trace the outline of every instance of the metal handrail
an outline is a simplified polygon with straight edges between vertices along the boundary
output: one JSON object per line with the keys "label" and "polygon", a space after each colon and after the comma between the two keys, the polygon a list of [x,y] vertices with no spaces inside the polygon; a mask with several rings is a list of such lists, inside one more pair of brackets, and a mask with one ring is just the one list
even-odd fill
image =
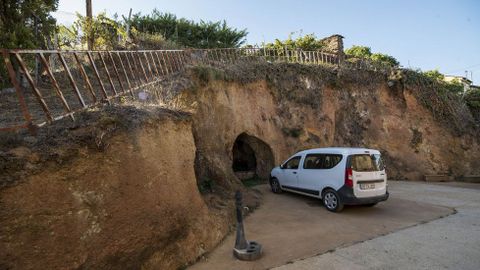
{"label": "metal handrail", "polygon": [[[287,49],[283,50],[276,48],[243,47],[239,48],[157,50],[35,50],[5,49],[1,50],[11,83],[15,89],[23,116],[24,123],[4,127],[0,127],[0,131],[13,130],[24,128],[32,129],[65,117],[75,120],[74,113],[105,103],[110,103],[112,99],[124,95],[130,95],[134,98],[136,91],[159,82],[168,77],[185,69],[187,65],[203,65],[234,64],[243,59],[264,60],[272,62],[282,62],[321,65],[339,65],[343,64],[355,68],[364,68],[369,65],[355,64],[346,62],[336,54],[320,51],[306,51],[298,49],[291,50]],[[38,78],[33,78],[24,57],[33,57],[45,75],[49,78],[51,87],[56,98],[47,100],[38,84]],[[21,73],[25,78],[42,113],[44,120],[40,123],[33,123],[33,117],[30,107],[27,103],[21,84],[18,80],[17,73]],[[60,84],[56,77],[63,74],[67,79],[68,83],[73,91],[73,97],[65,94],[65,85]],[[52,59],[58,59],[61,68],[51,68]],[[53,105],[58,107],[57,103],[63,108],[60,112],[51,110]],[[81,74],[76,79],[71,71]],[[14,65],[18,67],[16,71]]]}

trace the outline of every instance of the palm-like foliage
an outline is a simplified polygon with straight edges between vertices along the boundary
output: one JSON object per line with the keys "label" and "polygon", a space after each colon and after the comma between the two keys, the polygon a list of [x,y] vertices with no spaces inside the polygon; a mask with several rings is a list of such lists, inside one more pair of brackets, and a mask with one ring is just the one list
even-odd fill
{"label": "palm-like foliage", "polygon": [[300,50],[311,51],[322,50],[325,46],[322,41],[322,40],[317,38],[314,34],[309,34],[302,36],[300,36],[295,39],[292,38],[293,32],[286,40],[282,41],[277,39],[272,43],[268,43],[264,44],[265,48],[270,49],[275,49],[279,55],[284,55],[286,49],[291,50],[302,49]]}

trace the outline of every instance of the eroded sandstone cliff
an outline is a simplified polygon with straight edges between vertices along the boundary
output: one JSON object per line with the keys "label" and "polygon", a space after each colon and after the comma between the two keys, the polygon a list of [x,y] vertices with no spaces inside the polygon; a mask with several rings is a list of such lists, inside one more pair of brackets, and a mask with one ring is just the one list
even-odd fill
{"label": "eroded sandstone cliff", "polygon": [[262,64],[255,67],[216,69],[208,68],[192,71],[192,76],[198,80],[173,99],[173,103],[192,113],[194,135],[198,153],[198,180],[214,178],[224,186],[237,181],[231,171],[232,147],[237,137],[243,133],[263,141],[270,147],[276,165],[297,151],[315,147],[337,146],[368,147],[382,150],[386,159],[390,178],[401,180],[423,180],[426,174],[443,174],[457,177],[480,172],[478,128],[467,108],[454,100],[445,100],[424,88],[419,84],[400,78],[369,71],[335,70],[312,66]]}

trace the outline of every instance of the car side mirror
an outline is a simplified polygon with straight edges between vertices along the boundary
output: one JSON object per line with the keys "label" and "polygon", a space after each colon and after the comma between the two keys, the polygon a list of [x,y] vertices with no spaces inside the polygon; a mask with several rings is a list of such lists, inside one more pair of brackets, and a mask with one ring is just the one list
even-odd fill
{"label": "car side mirror", "polygon": [[285,169],[285,164],[283,164],[279,166],[281,170],[282,169]]}

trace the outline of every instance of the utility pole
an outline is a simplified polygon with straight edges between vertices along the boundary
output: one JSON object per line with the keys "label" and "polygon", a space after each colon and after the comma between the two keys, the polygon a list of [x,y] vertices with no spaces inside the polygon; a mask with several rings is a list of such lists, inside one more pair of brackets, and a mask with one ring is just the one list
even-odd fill
{"label": "utility pole", "polygon": [[[39,34],[38,36],[39,29],[38,31],[39,17],[34,14],[33,13],[34,23],[34,32],[36,41],[39,42]],[[39,84],[38,83],[39,79],[39,61],[38,56],[39,55],[35,54],[35,83]]]}
{"label": "utility pole", "polygon": [[86,12],[87,26],[88,30],[87,31],[87,46],[88,50],[92,50],[93,48],[94,41],[92,27],[92,0],[86,0]]}
{"label": "utility pole", "polygon": [[126,32],[127,38],[126,36],[127,41],[130,41],[130,27],[131,19],[132,9],[131,7],[129,11],[128,20],[126,22]]}

